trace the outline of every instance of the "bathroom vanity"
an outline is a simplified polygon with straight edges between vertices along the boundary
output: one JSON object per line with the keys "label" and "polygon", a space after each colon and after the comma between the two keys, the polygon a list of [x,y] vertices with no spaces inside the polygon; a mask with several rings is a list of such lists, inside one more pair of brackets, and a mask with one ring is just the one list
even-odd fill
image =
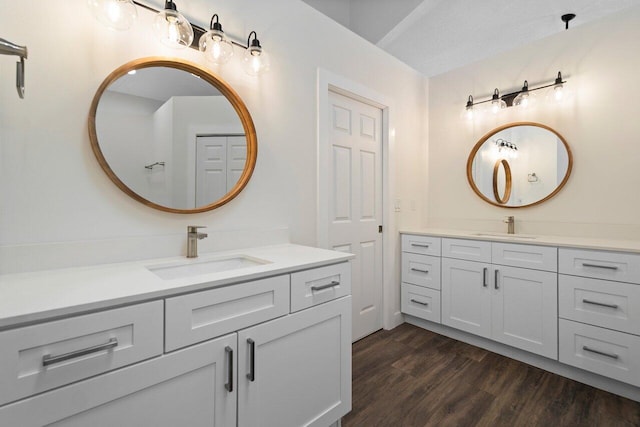
{"label": "bathroom vanity", "polygon": [[640,243],[636,242],[437,230],[410,230],[402,233],[401,308],[408,322],[488,349],[640,401]]}
{"label": "bathroom vanity", "polygon": [[351,410],[351,298],[349,254],[294,245],[281,245],[248,250],[204,255],[192,261],[178,258],[0,276],[0,425],[28,427],[53,424],[63,426],[109,425],[130,426],[259,426],[330,426]]}

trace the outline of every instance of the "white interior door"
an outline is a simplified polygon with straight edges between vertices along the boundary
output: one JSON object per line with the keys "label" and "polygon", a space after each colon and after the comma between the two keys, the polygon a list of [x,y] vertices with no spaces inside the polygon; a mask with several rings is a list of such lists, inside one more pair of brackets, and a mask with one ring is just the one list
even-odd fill
{"label": "white interior door", "polygon": [[245,135],[210,135],[196,137],[196,178],[195,207],[207,205],[221,198],[233,188],[242,174],[246,163],[247,152]]}
{"label": "white interior door", "polygon": [[382,110],[378,108],[333,92],[329,92],[329,185],[328,198],[329,212],[328,241],[331,249],[354,253],[356,257],[352,262],[353,328],[352,336],[354,341],[382,328],[382,236],[378,228],[382,223]]}

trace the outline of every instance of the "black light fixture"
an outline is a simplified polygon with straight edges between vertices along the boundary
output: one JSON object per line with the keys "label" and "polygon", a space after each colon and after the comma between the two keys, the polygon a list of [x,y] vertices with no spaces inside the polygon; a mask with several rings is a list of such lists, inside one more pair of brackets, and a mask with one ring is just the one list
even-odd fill
{"label": "black light fixture", "polygon": [[561,16],[561,20],[565,23],[565,30],[568,30],[569,28],[569,22],[575,18],[576,16],[576,15],[572,13],[568,13]]}
{"label": "black light fixture", "polygon": [[492,112],[496,113],[501,110],[508,107],[517,106],[524,108],[530,107],[534,101],[535,97],[533,92],[548,88],[553,87],[553,99],[558,102],[563,99],[564,85],[566,82],[563,78],[561,72],[559,71],[556,78],[551,83],[531,88],[526,79],[521,89],[501,96],[497,87],[490,98],[482,101],[474,101],[473,95],[469,95],[464,111],[466,118],[472,118],[477,105],[487,103],[491,103],[490,108]]}
{"label": "black light fixture", "polygon": [[219,22],[219,18],[217,14],[214,14],[211,19],[210,25],[210,29],[199,38],[199,50],[205,54],[205,58],[214,64],[222,64],[227,62],[233,55],[233,44],[228,39],[224,33],[222,26]]}
{"label": "black light fixture", "polygon": [[247,46],[244,55],[244,67],[246,72],[251,75],[257,75],[268,70],[269,66],[269,59],[268,55],[261,46],[260,42],[257,38],[257,33],[252,30],[247,40]]}

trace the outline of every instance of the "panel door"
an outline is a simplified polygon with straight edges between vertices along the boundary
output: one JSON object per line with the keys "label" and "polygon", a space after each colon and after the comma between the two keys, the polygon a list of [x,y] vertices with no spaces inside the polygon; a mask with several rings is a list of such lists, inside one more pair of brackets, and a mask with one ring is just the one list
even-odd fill
{"label": "panel door", "polygon": [[226,191],[229,192],[237,183],[244,171],[247,157],[246,139],[245,135],[227,136],[227,184]]}
{"label": "panel door", "polygon": [[344,297],[238,332],[238,373],[239,381],[238,410],[238,425],[250,427],[288,427],[311,426],[326,427],[339,419],[351,410],[351,297]]}
{"label": "panel door", "polygon": [[195,207],[203,206],[211,203],[223,197],[227,192],[227,136],[198,136],[196,139],[196,178]]}
{"label": "panel door", "polygon": [[329,137],[330,145],[329,178],[329,245],[331,249],[353,253],[357,256],[352,262],[353,328],[353,338],[356,340],[382,328],[382,236],[378,229],[382,222],[382,170],[381,155],[382,111],[378,108],[335,93],[329,92],[329,112],[330,122]]}
{"label": "panel door", "polygon": [[491,295],[489,287],[491,286],[490,265],[488,264],[456,259],[442,258],[442,264],[441,315],[443,324],[481,336],[489,338],[491,334]]}
{"label": "panel door", "polygon": [[44,425],[60,427],[138,427],[142,426],[165,427],[185,426],[196,427],[226,427],[236,425],[237,379],[236,362],[237,335],[235,333],[154,359],[124,368],[4,406],[0,408],[0,426],[40,427]]}
{"label": "panel door", "polygon": [[557,360],[558,355],[557,340],[557,274],[549,272],[504,266],[494,266],[493,274],[495,281],[492,290],[492,304],[493,322],[492,335],[494,340],[528,351]]}

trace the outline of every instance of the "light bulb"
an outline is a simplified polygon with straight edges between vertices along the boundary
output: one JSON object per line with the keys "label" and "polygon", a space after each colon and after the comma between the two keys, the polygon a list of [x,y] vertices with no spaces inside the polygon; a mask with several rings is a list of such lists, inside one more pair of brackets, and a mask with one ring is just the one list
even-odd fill
{"label": "light bulb", "polygon": [[497,114],[501,109],[507,108],[506,102],[502,99],[500,98],[498,89],[496,88],[493,93],[491,102],[490,106],[490,110],[493,114]]}
{"label": "light bulb", "polygon": [[159,12],[154,19],[153,26],[154,31],[158,39],[164,44],[173,48],[184,48],[190,46],[194,37],[193,28],[185,17],[177,11],[175,4],[170,0],[165,0],[165,9]]}
{"label": "light bulb", "polygon": [[473,120],[476,114],[476,110],[474,108],[473,98],[472,95],[469,95],[468,100],[464,108],[461,113],[461,117],[466,120],[470,121]]}
{"label": "light bulb", "polygon": [[530,92],[528,88],[528,83],[525,79],[523,87],[520,93],[514,98],[513,103],[514,106],[519,106],[522,108],[530,108],[534,105],[535,101],[534,95]]}
{"label": "light bulb", "polygon": [[137,17],[137,11],[135,5],[132,0],[88,0],[88,4],[91,9],[94,16],[101,23],[109,28],[120,31],[129,29],[133,24]]}
{"label": "light bulb", "polygon": [[[233,55],[233,45],[226,37],[219,22],[217,21],[218,17],[216,13],[212,18],[211,22],[210,29],[199,38],[199,50],[203,52],[208,61],[214,64],[222,64],[227,62]],[[215,18],[216,22],[213,22]]]}
{"label": "light bulb", "polygon": [[[243,65],[245,70],[249,75],[256,76],[269,70],[270,63],[268,54],[261,46],[255,32],[251,32],[248,41],[248,46],[244,54],[243,61]],[[254,35],[253,41],[251,41],[251,36]]]}

